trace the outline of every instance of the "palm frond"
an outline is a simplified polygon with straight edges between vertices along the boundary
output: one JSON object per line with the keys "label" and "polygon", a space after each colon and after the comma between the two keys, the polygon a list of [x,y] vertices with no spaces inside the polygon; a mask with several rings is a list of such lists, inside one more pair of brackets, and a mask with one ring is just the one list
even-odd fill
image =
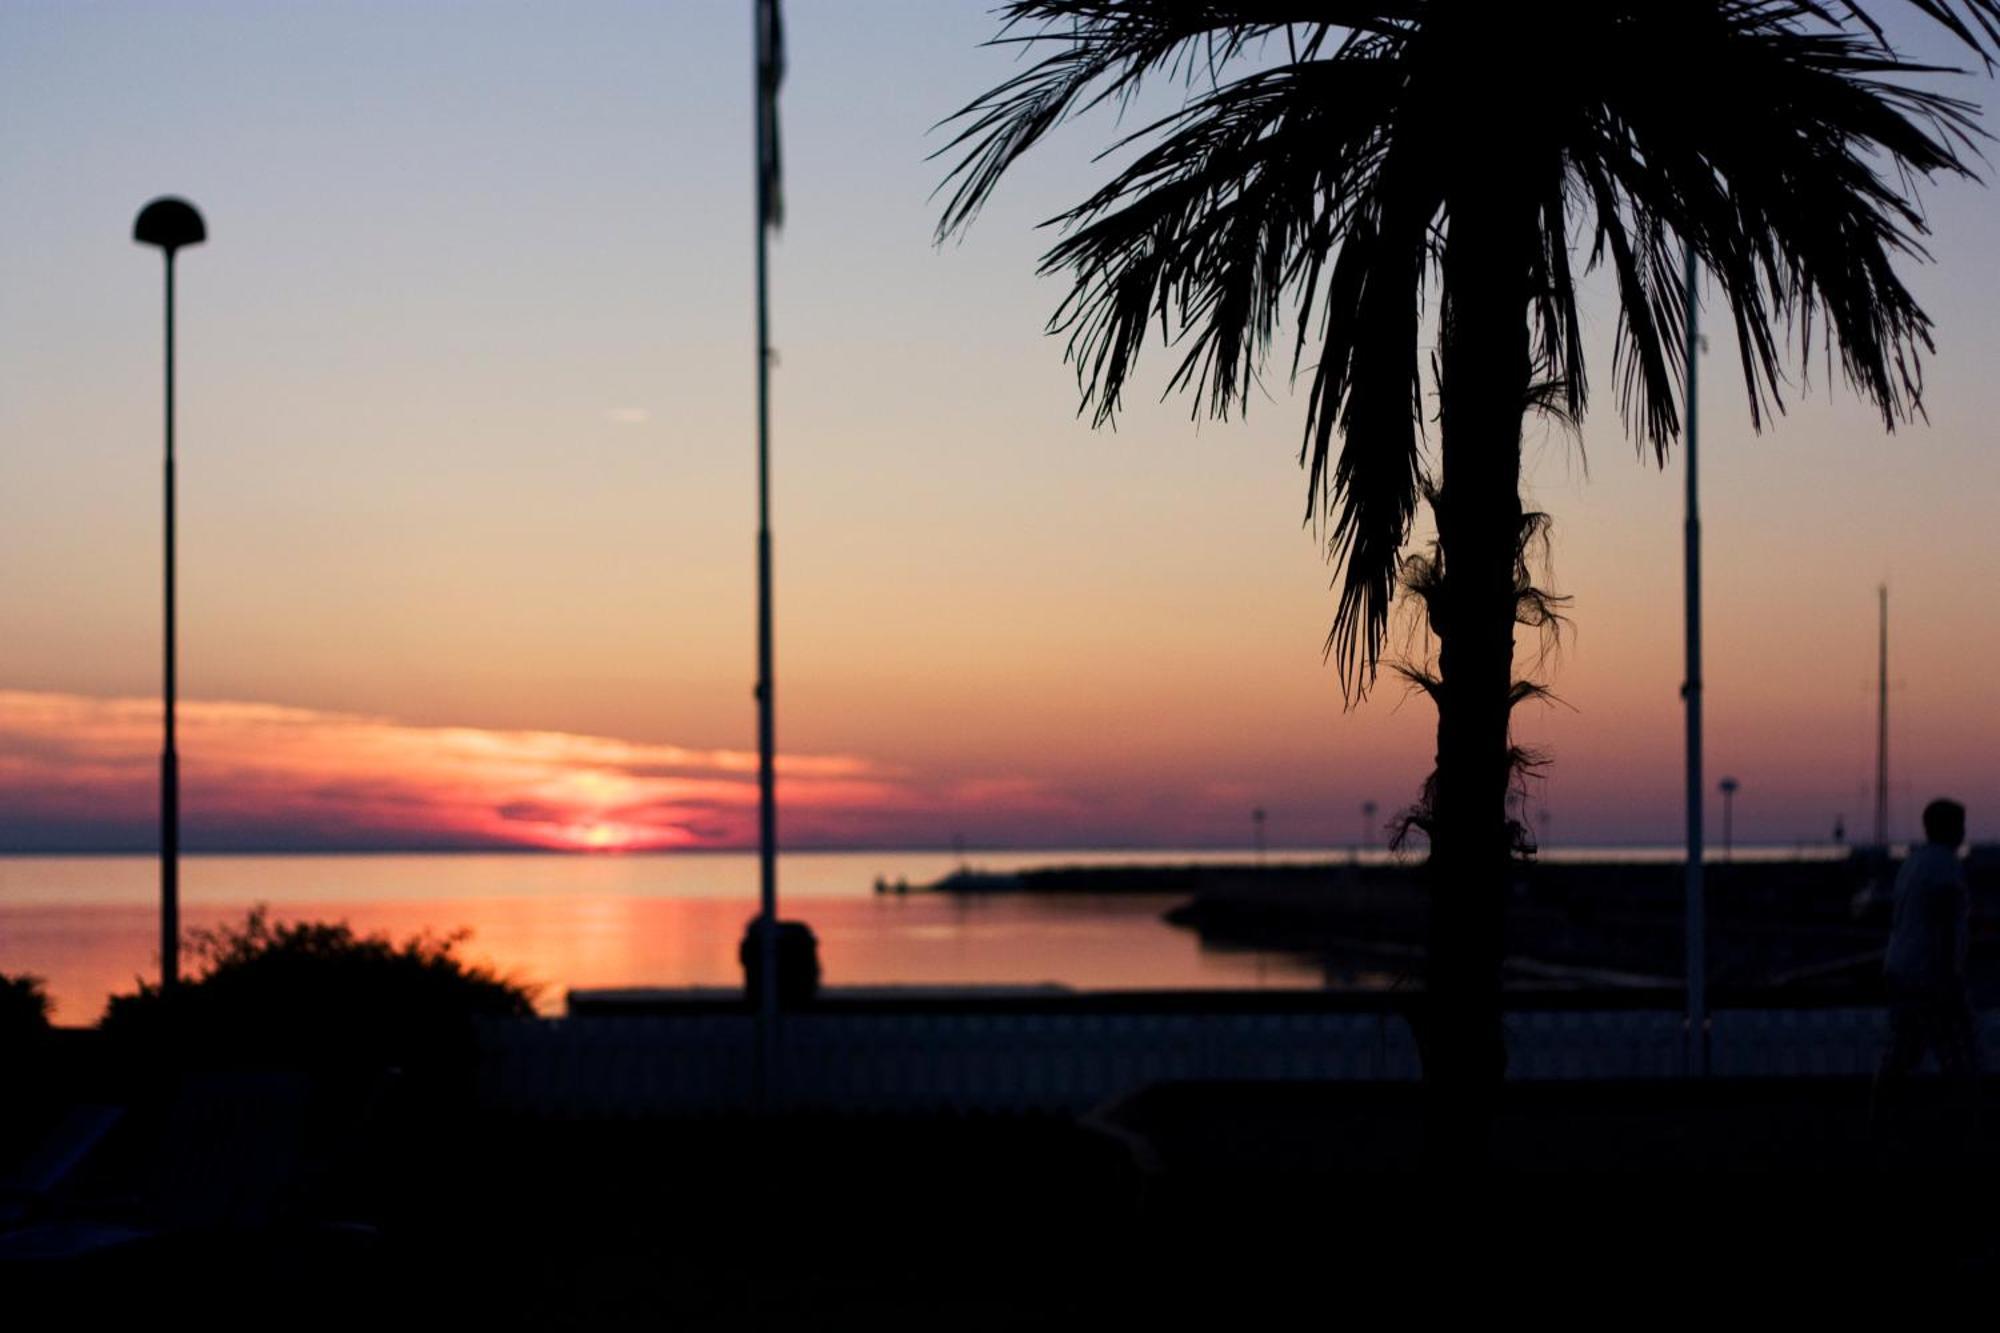
{"label": "palm frond", "polygon": [[[1927,223],[1915,199],[1917,183],[1943,175],[1971,176],[1975,128],[1970,105],[1904,81],[1938,71],[1900,60],[1866,36],[1838,29],[1801,27],[1781,5],[1716,6],[1699,20],[1674,0],[1629,1],[1627,23],[1606,27],[1599,49],[1634,60],[1593,91],[1585,129],[1571,145],[1575,170],[1589,191],[1598,228],[1592,259],[1608,258],[1620,287],[1619,394],[1629,427],[1659,451],[1678,433],[1676,403],[1682,371],[1678,240],[1691,244],[1718,286],[1735,324],[1754,421],[1780,409],[1788,343],[1804,363],[1815,341],[1840,344],[1843,372],[1892,425],[1920,411],[1920,356],[1930,349],[1929,323],[1896,273],[1896,257],[1923,258]],[[1711,76],[1701,99],[1688,99],[1678,70],[1700,67]]]}
{"label": "palm frond", "polygon": [[[2000,0],[1903,0],[1921,14],[1939,24],[1990,63],[2000,43]],[[1887,45],[1887,33],[1864,0],[1836,0],[1825,11],[1818,5],[1808,6],[1812,11],[1834,17],[1832,10],[1869,32],[1880,44]]]}
{"label": "palm frond", "polygon": [[[1244,412],[1279,329],[1293,322],[1292,376],[1308,383],[1301,455],[1309,521],[1326,522],[1339,599],[1326,645],[1352,702],[1375,680],[1393,599],[1411,583],[1404,551],[1426,484],[1418,336],[1455,200],[1482,199],[1481,186],[1504,180],[1517,239],[1487,250],[1521,269],[1533,378],[1521,404],[1577,425],[1590,401],[1575,265],[1605,267],[1617,289],[1613,387],[1628,432],[1661,459],[1679,432],[1688,322],[1682,255],[1694,250],[1736,329],[1754,422],[1782,409],[1787,368],[1837,344],[1841,372],[1894,425],[1922,412],[1922,356],[1931,349],[1930,323],[1899,275],[1899,263],[1926,258],[1918,188],[1937,177],[1972,176],[1981,138],[1971,104],[1933,90],[1943,70],[1903,58],[1881,17],[1897,0],[1553,0],[1512,7],[1434,0],[1018,0],[1003,7],[999,43],[1019,46],[1032,63],[950,117],[939,240],[964,231],[1013,165],[1060,124],[1093,107],[1127,108],[1152,80],[1181,87],[1179,108],[1112,141],[1131,161],[1052,224],[1061,230],[1041,266],[1072,281],[1049,326],[1066,337],[1084,411],[1108,425],[1154,336],[1176,354],[1163,393],[1188,393],[1195,414]],[[2000,54],[2000,0],[1899,0],[1990,65]],[[1554,601],[1526,584],[1525,619],[1552,625]],[[1475,137],[1498,161],[1465,150],[1468,114],[1493,118]]]}
{"label": "palm frond", "polygon": [[[1289,316],[1299,327],[1295,374],[1316,312],[1323,330],[1300,459],[1308,472],[1309,517],[1330,517],[1329,551],[1342,575],[1339,606],[1326,644],[1354,698],[1373,677],[1394,596],[1399,555],[1415,512],[1421,468],[1416,344],[1429,224],[1438,201],[1421,168],[1395,170],[1380,112],[1405,77],[1375,39],[1361,38],[1346,59],[1280,67],[1219,86],[1140,135],[1157,134],[1157,141],[1090,198],[1055,221],[1069,232],[1044,258],[1043,272],[1070,272],[1075,282],[1050,325],[1067,336],[1085,407],[1100,424],[1113,420],[1139,355],[1155,331],[1180,354],[1164,392],[1190,392],[1197,411],[1220,417],[1243,408],[1278,327]],[[1331,441],[1337,429],[1344,440],[1336,460]]]}
{"label": "palm frond", "polygon": [[1016,0],[1002,8],[1002,31],[993,44],[1052,51],[940,122],[960,128],[933,156],[958,157],[938,189],[950,189],[936,232],[940,241],[962,231],[975,217],[1013,163],[1066,119],[1106,103],[1127,104],[1150,77],[1163,77],[1191,84],[1205,71],[1212,76],[1253,44],[1283,32],[1304,44],[1302,59],[1316,57],[1333,32],[1392,33],[1422,15],[1427,0]]}

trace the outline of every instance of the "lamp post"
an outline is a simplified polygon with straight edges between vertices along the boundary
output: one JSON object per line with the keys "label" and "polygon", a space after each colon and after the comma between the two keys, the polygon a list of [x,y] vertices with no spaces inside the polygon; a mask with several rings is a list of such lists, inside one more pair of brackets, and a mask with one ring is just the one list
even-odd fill
{"label": "lamp post", "polygon": [[161,983],[163,993],[174,991],[179,981],[178,877],[179,833],[178,759],[176,746],[175,493],[175,258],[178,248],[201,243],[207,238],[202,216],[185,200],[169,196],[153,200],[142,209],[134,223],[133,240],[140,244],[158,247],[163,252],[165,280],[164,373],[164,599],[163,704],[164,734],[160,773]]}

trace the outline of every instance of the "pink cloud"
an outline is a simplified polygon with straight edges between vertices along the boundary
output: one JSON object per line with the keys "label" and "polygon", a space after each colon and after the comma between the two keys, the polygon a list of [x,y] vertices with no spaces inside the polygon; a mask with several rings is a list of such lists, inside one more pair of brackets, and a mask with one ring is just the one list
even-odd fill
{"label": "pink cloud", "polygon": [[[553,732],[410,725],[387,718],[253,703],[194,700],[179,708],[185,819],[191,845],[518,846],[561,848],[656,848],[746,844],[755,836],[756,755]],[[68,831],[88,844],[92,828],[114,843],[150,830],[156,804],[160,711],[156,701],[0,690],[0,840],[19,846],[37,829]],[[922,804],[884,767],[854,756],[785,755],[779,759],[780,798],[791,811],[892,809]]]}
{"label": "pink cloud", "polygon": [[[560,732],[412,725],[384,717],[235,701],[191,700],[179,707],[185,840],[191,848],[531,847],[582,850],[742,847],[755,844],[757,798],[755,753],[674,746]],[[0,690],[0,849],[134,848],[150,845],[157,812],[158,701]],[[1080,826],[1094,806],[1024,776],[974,777],[928,782],[887,764],[852,755],[789,755],[778,758],[781,834],[788,846],[940,844],[961,829],[999,840],[1034,840],[1036,830]]]}

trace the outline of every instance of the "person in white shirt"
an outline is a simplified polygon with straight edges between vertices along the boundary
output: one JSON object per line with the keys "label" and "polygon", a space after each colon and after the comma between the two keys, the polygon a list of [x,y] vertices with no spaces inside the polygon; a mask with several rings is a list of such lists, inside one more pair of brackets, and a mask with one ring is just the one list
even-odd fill
{"label": "person in white shirt", "polygon": [[1942,799],[1931,802],[1922,813],[1927,843],[1912,849],[1899,870],[1893,894],[1893,923],[1883,965],[1892,1035],[1875,1080],[1875,1109],[1878,1120],[1889,1092],[1920,1064],[1927,1050],[1934,1055],[1942,1073],[1965,1078],[1977,1073],[1978,1060],[1974,1022],[1967,993],[1965,967],[1968,937],[1969,891],[1957,852],[1965,836],[1965,808],[1958,802]]}

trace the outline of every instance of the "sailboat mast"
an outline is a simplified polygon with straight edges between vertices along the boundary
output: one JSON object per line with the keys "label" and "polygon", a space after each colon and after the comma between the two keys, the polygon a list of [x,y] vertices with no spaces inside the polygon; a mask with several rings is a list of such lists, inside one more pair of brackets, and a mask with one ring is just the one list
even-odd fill
{"label": "sailboat mast", "polygon": [[1876,846],[1886,849],[1889,844],[1888,809],[1888,684],[1887,586],[1879,586],[1878,675],[1877,703],[1878,707],[1875,788],[1874,841]]}

